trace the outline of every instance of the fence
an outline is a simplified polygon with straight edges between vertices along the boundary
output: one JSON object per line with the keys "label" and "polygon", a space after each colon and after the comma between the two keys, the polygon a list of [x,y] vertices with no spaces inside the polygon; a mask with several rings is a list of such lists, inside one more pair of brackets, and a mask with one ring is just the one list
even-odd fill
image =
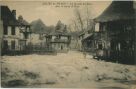
{"label": "fence", "polygon": [[53,48],[45,46],[37,45],[30,45],[26,46],[23,50],[2,50],[2,55],[21,55],[34,54],[42,54],[40,55],[44,54],[47,54],[56,55],[56,50],[53,49]]}

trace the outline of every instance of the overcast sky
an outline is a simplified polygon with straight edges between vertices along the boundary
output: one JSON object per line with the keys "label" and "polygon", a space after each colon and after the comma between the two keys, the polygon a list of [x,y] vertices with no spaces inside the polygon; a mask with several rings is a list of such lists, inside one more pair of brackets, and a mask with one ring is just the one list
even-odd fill
{"label": "overcast sky", "polygon": [[[73,20],[74,16],[74,10],[75,8],[59,7],[56,8],[55,5],[47,5],[46,1],[42,2],[43,1],[37,2],[39,1],[26,1],[28,2],[24,1],[11,1],[13,2],[9,1],[4,1],[6,2],[2,2],[1,4],[9,6],[9,7],[11,10],[15,9],[17,14],[17,18],[20,15],[22,15],[24,19],[28,21],[29,22],[34,21],[32,20],[36,20],[40,18],[46,25],[56,25],[57,21],[60,20],[64,23],[67,24],[69,24],[72,18]],[[105,8],[107,8],[111,2],[112,1],[91,1],[90,3],[89,1],[88,9],[92,14],[93,17],[96,17],[102,13]],[[79,5],[79,9],[81,10],[81,13],[84,13],[86,7],[85,5],[81,5],[80,7]]]}

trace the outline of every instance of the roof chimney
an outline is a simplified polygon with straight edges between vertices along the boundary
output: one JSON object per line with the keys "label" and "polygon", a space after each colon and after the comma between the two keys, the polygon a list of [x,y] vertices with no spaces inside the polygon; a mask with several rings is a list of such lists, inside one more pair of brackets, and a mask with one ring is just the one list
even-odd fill
{"label": "roof chimney", "polygon": [[14,18],[16,18],[16,10],[12,10],[12,14],[14,15]]}

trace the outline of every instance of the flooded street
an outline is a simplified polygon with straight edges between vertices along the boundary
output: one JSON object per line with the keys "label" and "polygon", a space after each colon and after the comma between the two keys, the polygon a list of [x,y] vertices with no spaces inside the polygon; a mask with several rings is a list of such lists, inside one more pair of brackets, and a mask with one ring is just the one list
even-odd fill
{"label": "flooded street", "polygon": [[[34,55],[16,56],[17,57],[11,56],[4,56],[2,62],[2,71],[8,70],[9,71],[5,74],[9,76],[6,76],[3,81],[2,79],[3,82],[7,81],[11,81],[16,79],[18,80],[22,80],[28,84],[24,86],[19,85],[19,87],[36,87],[45,88],[43,87],[50,88],[84,88],[103,89],[130,89],[136,85],[136,68],[135,66],[125,65],[107,62],[101,61],[95,60],[97,59],[92,59],[92,55],[86,55],[86,59],[84,56],[82,52],[74,51],[70,51],[67,53],[59,53],[56,55],[40,55],[32,54]],[[31,76],[36,76],[34,77]]]}
{"label": "flooded street", "polygon": [[66,1],[62,0],[52,1],[46,0],[38,1],[28,0],[29,2],[24,1],[17,2],[19,1],[8,2],[8,0],[2,0],[0,7],[0,45],[1,79],[1,86],[11,88],[52,88],[80,88],[103,89],[136,89],[136,23],[136,1],[132,0],[128,1],[119,1],[115,0],[103,1],[86,1],[82,0],[76,1]]}
{"label": "flooded street", "polygon": [[[87,88],[91,89],[89,88],[94,89],[135,89],[136,87],[136,81],[132,83],[131,81],[130,81],[126,83],[121,83],[117,81],[107,80],[99,82],[86,82],[84,83],[85,82],[81,83],[65,84],[53,84],[55,85],[43,84],[35,85],[25,86],[27,89],[28,87],[31,88],[29,87],[34,88],[46,88],[44,87],[49,88]],[[22,87],[24,87],[23,85]]]}

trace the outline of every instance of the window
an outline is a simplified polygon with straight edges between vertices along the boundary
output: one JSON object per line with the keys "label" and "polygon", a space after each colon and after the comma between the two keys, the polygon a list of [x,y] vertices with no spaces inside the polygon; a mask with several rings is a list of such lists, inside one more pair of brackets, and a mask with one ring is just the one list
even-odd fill
{"label": "window", "polygon": [[[24,33],[24,38],[27,39],[28,39],[28,34],[26,33]],[[41,39],[42,41],[43,37],[41,35],[39,39]]]}
{"label": "window", "polygon": [[98,49],[102,49],[102,44],[98,44]]}
{"label": "window", "polygon": [[63,50],[63,46],[61,44],[61,50]]}
{"label": "window", "polygon": [[15,41],[11,41],[11,49],[14,50],[15,50]]}
{"label": "window", "polygon": [[29,32],[29,28],[27,27],[26,26],[27,32]]}
{"label": "window", "polygon": [[15,26],[12,26],[11,33],[11,35],[15,35]]}
{"label": "window", "polygon": [[9,41],[5,40],[3,42],[3,48],[4,50],[8,50],[8,42]]}
{"label": "window", "polygon": [[7,35],[8,33],[8,31],[7,26],[4,26],[4,35]]}
{"label": "window", "polygon": [[99,29],[100,24],[98,23],[96,23],[95,28],[95,32],[99,32],[100,28]]}

